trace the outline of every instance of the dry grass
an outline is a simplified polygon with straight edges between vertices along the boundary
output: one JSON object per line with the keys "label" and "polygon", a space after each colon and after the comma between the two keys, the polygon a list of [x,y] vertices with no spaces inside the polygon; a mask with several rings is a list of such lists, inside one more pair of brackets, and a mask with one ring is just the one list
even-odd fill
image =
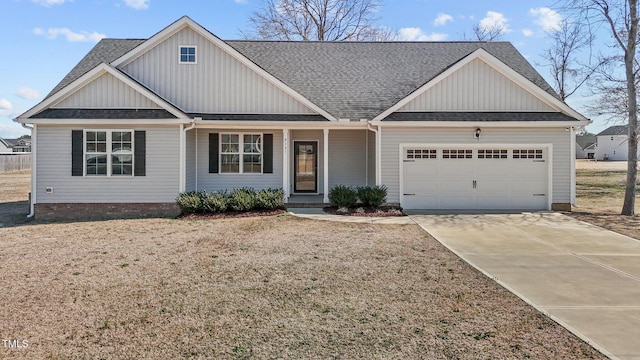
{"label": "dry grass", "polygon": [[0,358],[53,359],[306,358],[426,359],[528,358],[549,359],[605,358],[583,342],[453,255],[416,226],[403,226],[317,222],[288,216],[259,218],[207,220],[148,219],[48,224],[29,223],[21,226],[0,228],[3,250],[0,254],[0,301],[0,339],[28,340],[28,348],[12,349],[0,347]]}
{"label": "dry grass", "polygon": [[[629,217],[619,215],[623,205],[626,177],[626,162],[598,162],[583,160],[576,160],[576,195],[579,208],[575,208],[569,215],[579,219],[635,238],[640,240],[640,220],[639,216]],[[636,199],[636,214],[640,214],[640,199]]]}

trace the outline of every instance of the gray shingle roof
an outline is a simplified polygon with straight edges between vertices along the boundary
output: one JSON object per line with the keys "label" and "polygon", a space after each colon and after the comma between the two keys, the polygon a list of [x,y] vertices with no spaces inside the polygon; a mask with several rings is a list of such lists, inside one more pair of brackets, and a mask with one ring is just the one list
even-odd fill
{"label": "gray shingle roof", "polygon": [[576,143],[581,147],[579,148],[585,149],[589,147],[597,142],[596,137],[597,136],[589,135],[583,135],[581,136],[576,136]]}
{"label": "gray shingle roof", "polygon": [[386,121],[479,121],[569,121],[575,121],[575,119],[559,112],[394,112],[384,119]]}
{"label": "gray shingle roof", "polygon": [[168,111],[163,109],[89,109],[67,108],[54,108],[48,109],[32,116],[32,118],[66,119],[172,119],[177,117]]}
{"label": "gray shingle roof", "polygon": [[628,125],[618,125],[616,126],[612,126],[608,128],[597,134],[597,136],[619,135],[624,135],[628,134]]}
{"label": "gray shingle roof", "polygon": [[[337,118],[356,120],[363,118],[370,119],[383,112],[450,67],[463,58],[480,48],[485,50],[556,98],[559,97],[548,84],[515,48],[511,43],[505,42],[284,42],[262,41],[225,41],[231,46],[259,66],[302,95]],[[103,39],[90,51],[52,91],[49,96],[58,91],[102,62],[109,63],[141,44],[145,40],[133,39]]]}
{"label": "gray shingle roof", "polygon": [[226,41],[229,45],[317,105],[339,118],[357,119],[361,117],[371,119],[396,103],[477,49],[482,48],[555,97],[559,97],[540,75],[510,43],[502,42],[295,42],[247,41]]}
{"label": "gray shingle roof", "polygon": [[52,95],[83,75],[101,63],[110,63],[133,49],[145,41],[144,39],[101,39],[90,51],[54,88],[47,96],[48,97]]}

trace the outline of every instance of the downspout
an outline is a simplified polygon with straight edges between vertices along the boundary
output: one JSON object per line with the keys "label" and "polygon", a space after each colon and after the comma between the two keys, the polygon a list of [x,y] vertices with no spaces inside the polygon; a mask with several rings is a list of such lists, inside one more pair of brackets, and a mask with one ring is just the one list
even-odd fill
{"label": "downspout", "polygon": [[375,179],[376,185],[382,185],[381,176],[381,132],[379,127],[375,130],[369,121],[367,125],[368,130],[373,131],[375,134]]}
{"label": "downspout", "polygon": [[35,215],[36,187],[36,129],[36,125],[32,126],[22,123],[22,127],[31,131],[31,189],[30,208],[30,212],[27,216],[27,218],[31,218]]}
{"label": "downspout", "polygon": [[180,137],[180,154],[181,152],[180,161],[180,172],[179,189],[179,193],[184,192],[186,187],[186,155],[187,157],[186,150],[186,132],[195,128],[195,122],[197,118],[193,118],[189,126],[185,128],[183,123],[180,126],[181,130]]}
{"label": "downspout", "polygon": [[571,204],[573,207],[580,208],[576,203],[576,140],[575,127],[570,127],[571,145],[571,162],[572,160],[571,167]]}

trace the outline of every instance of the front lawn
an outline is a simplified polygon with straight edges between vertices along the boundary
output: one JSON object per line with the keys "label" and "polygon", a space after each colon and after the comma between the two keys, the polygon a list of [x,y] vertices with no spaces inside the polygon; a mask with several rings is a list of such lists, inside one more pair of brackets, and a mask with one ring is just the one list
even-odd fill
{"label": "front lawn", "polygon": [[495,359],[512,358],[565,359],[605,358],[592,348],[453,255],[416,226],[328,223],[282,215],[274,217],[208,220],[181,220],[159,219],[43,224],[32,223],[0,229],[2,249],[0,260],[0,338],[28,341],[28,348],[0,348],[0,358],[35,359],[106,358],[158,359],[263,358]]}

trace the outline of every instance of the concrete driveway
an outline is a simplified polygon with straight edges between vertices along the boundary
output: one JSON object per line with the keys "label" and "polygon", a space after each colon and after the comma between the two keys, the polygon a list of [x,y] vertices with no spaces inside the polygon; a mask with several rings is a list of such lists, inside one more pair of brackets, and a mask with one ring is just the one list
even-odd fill
{"label": "concrete driveway", "polygon": [[523,214],[411,215],[413,220],[460,257],[613,359],[640,359],[640,241],[555,213],[521,213]]}

